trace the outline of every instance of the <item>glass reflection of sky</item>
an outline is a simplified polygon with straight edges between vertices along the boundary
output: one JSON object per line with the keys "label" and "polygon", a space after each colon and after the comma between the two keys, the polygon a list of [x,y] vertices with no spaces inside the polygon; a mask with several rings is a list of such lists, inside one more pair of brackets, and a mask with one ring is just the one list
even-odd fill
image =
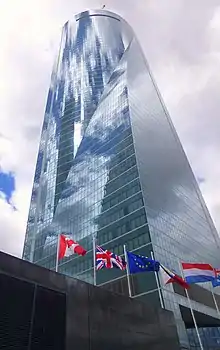
{"label": "glass reflection of sky", "polygon": [[[37,162],[34,186],[28,224],[28,231],[35,231],[36,240],[40,237],[42,247],[49,242],[46,238],[61,231],[70,231],[75,234],[77,239],[89,234],[88,230],[82,233],[83,221],[89,219],[86,208],[94,208],[90,213],[92,220],[99,214],[101,201],[105,184],[108,179],[108,163],[111,158],[111,141],[129,124],[126,80],[123,76],[126,69],[126,62],[119,63],[125,50],[123,40],[130,41],[124,32],[122,40],[122,29],[120,21],[113,18],[89,16],[85,16],[79,20],[70,22],[64,26],[58,62],[54,67],[45,113],[45,120],[43,125],[40,149]],[[97,191],[91,187],[95,182],[100,173],[102,168],[102,185]],[[95,232],[97,225],[91,223],[90,232]],[[86,212],[83,219],[77,213],[83,210]],[[69,218],[71,213],[75,220],[74,226]],[[95,191],[96,195],[91,194]],[[43,171],[40,181],[40,176]]]}
{"label": "glass reflection of sky", "polygon": [[[141,234],[150,237],[143,249],[148,252],[153,247],[155,257],[165,265],[178,271],[178,260],[205,261],[220,267],[218,236],[195,179],[154,81],[139,44],[127,23],[114,14],[101,10],[97,12],[84,12],[64,25],[59,54],[53,71],[46,108],[35,175],[25,242],[24,258],[50,268],[54,269],[58,232],[68,232],[75,240],[82,241],[86,249],[91,249],[91,236],[96,233],[110,237],[117,237],[116,231],[128,236],[138,229],[137,225],[142,225]],[[92,282],[92,257],[86,257],[78,264],[76,258],[63,262],[62,272],[75,276],[80,273],[83,280]],[[177,320],[181,320],[180,311],[173,301],[177,297],[172,293],[167,294],[163,291],[166,307],[173,310]],[[124,220],[124,224],[116,224],[108,218],[109,212],[114,216],[116,209],[110,203],[110,196],[120,210],[120,219]],[[130,149],[122,158],[123,165],[116,169],[123,147]],[[185,339],[187,334],[180,326],[180,336]],[[111,229],[102,229],[106,222],[111,222]],[[124,181],[115,182],[116,172]],[[132,161],[130,167],[125,163],[129,157]],[[130,172],[128,176],[122,172],[124,168]],[[114,198],[114,191],[119,193],[118,198]],[[123,140],[127,137],[129,141],[123,145]],[[127,221],[126,217],[131,217],[131,224]],[[124,200],[127,204],[125,209],[122,204]],[[120,186],[125,187],[120,193]]]}
{"label": "glass reflection of sky", "polygon": [[[47,237],[54,237],[54,250],[57,234],[61,231],[71,232],[77,240],[97,232],[97,219],[101,212],[101,206],[112,160],[115,156],[114,151],[115,142],[120,142],[120,135],[132,125],[138,159],[148,159],[144,164],[139,162],[139,167],[143,193],[146,200],[149,227],[151,227],[153,241],[161,253],[161,231],[166,237],[167,251],[171,245],[176,247],[177,256],[195,259],[195,254],[187,249],[192,239],[202,257],[208,247],[207,255],[211,261],[216,241],[216,232],[197,187],[195,185],[193,176],[176,141],[175,131],[170,126],[170,121],[166,114],[139,46],[129,26],[116,16],[106,15],[110,13],[101,11],[99,15],[87,11],[64,25],[59,54],[52,74],[51,85],[49,90],[33,188],[27,231],[31,241],[39,240],[36,260],[44,256],[44,247],[48,242]],[[27,257],[31,247],[33,252],[35,243],[27,245]],[[210,234],[207,241],[207,232],[215,232]],[[148,147],[143,143],[147,139]],[[140,132],[146,129],[144,135]],[[195,231],[198,237],[195,241]]]}

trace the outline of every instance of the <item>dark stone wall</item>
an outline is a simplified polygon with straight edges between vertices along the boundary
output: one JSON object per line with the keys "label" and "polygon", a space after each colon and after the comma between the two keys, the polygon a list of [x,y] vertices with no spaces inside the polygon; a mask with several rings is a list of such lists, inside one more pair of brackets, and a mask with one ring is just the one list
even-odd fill
{"label": "dark stone wall", "polygon": [[161,309],[156,309],[146,304],[130,298],[104,291],[103,289],[89,286],[90,296],[90,333],[92,349],[102,350],[104,346],[107,350],[118,349],[135,349],[146,350],[147,348],[157,350],[167,349],[171,350],[175,349],[179,349],[176,327],[172,313]]}
{"label": "dark stone wall", "polygon": [[99,287],[95,287],[83,282],[34,265],[0,252],[0,349],[9,350],[74,350],[104,350],[116,349],[125,350],[144,350],[148,349],[155,350],[175,350],[180,349],[174,318],[171,312],[161,309],[155,309],[151,306],[125,296],[114,294]]}
{"label": "dark stone wall", "polygon": [[15,277],[0,273],[0,349],[11,350],[38,350],[51,349],[56,350],[65,349],[65,334],[66,302],[65,304],[66,295],[62,293],[46,288],[36,284],[21,280]]}

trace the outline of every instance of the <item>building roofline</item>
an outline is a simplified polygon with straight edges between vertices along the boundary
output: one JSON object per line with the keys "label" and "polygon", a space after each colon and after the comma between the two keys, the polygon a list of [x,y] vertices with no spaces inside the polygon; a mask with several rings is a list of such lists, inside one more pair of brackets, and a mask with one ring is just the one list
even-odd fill
{"label": "building roofline", "polygon": [[75,14],[75,19],[78,20],[81,18],[89,16],[104,16],[113,18],[120,21],[125,21],[122,17],[115,13],[107,10],[97,9],[95,10],[90,10],[84,11],[76,15]]}
{"label": "building roofline", "polygon": [[[99,9],[95,9],[97,10],[87,10],[79,13],[73,16],[74,20],[77,21],[83,18],[91,16],[101,16],[116,19],[114,20],[120,21],[127,24],[129,26],[128,22],[122,17],[115,13],[111,11]],[[63,27],[65,27],[73,19],[69,19],[64,25]]]}

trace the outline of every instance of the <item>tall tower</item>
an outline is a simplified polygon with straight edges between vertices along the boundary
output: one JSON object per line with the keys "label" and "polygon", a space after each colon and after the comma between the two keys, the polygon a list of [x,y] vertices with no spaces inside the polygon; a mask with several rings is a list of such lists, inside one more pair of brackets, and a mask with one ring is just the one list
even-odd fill
{"label": "tall tower", "polygon": [[[147,256],[153,251],[156,259],[165,265],[179,273],[179,260],[205,262],[220,267],[219,238],[198,186],[139,44],[130,26],[119,16],[109,11],[99,10],[80,13],[73,20],[66,23],[63,29],[59,53],[53,71],[46,108],[35,175],[23,254],[24,259],[51,269],[55,268],[57,237],[60,232],[69,233],[89,251],[85,258],[74,256],[64,259],[59,265],[59,272],[93,283],[92,235],[96,235],[100,245],[119,254],[123,254],[123,244],[127,245],[128,250]],[[164,306],[173,311],[178,323],[181,342],[187,344],[183,318],[184,311],[188,306],[184,293],[171,285],[165,288],[161,284]],[[159,295],[154,273],[135,275],[132,279],[132,293],[133,297],[159,304]],[[126,276],[120,270],[101,270],[97,275],[97,284],[120,293],[128,294]],[[217,317],[215,307],[211,306],[202,297],[192,303],[195,310],[211,317]],[[200,287],[196,295],[201,295],[209,290]]]}

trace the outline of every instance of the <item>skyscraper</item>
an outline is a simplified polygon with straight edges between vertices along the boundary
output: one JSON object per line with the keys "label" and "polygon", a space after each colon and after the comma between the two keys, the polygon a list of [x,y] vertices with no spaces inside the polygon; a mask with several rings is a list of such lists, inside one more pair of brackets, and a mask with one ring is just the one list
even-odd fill
{"label": "skyscraper", "polygon": [[[53,71],[47,102],[32,194],[26,234],[23,258],[51,269],[55,269],[57,242],[58,234],[62,232],[69,234],[89,251],[84,258],[75,256],[64,259],[59,265],[59,272],[93,283],[92,236],[96,235],[99,245],[121,255],[125,243],[128,250],[148,256],[153,252],[156,258],[165,265],[179,273],[179,261],[207,262],[220,267],[219,238],[196,181],[139,44],[130,26],[119,16],[109,11],[99,10],[80,13],[73,20],[66,23],[63,29],[59,53]],[[173,311],[179,326],[179,332],[182,343],[186,341],[183,320],[188,308],[187,300],[181,291],[171,286],[161,290],[165,307]],[[159,295],[154,273],[136,275],[132,277],[132,294],[135,298],[152,300],[155,304],[159,303]],[[97,284],[117,292],[127,294],[128,290],[126,276],[120,270],[101,270],[97,274]],[[218,317],[215,308],[202,298],[192,303],[195,310],[211,317]],[[200,287],[198,296],[207,291]],[[208,321],[202,325],[209,325]]]}

